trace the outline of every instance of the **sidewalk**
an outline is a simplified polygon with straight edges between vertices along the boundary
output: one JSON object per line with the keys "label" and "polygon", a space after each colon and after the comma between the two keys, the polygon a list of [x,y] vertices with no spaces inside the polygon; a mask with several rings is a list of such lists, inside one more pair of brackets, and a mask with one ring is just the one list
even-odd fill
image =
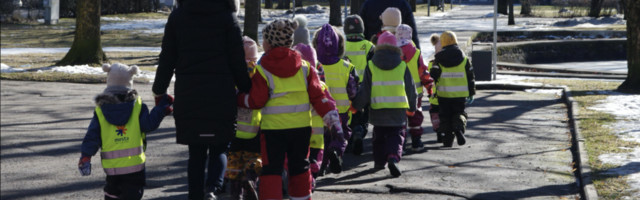
{"label": "sidewalk", "polygon": [[[422,140],[429,151],[421,153],[408,153],[399,164],[404,174],[398,178],[392,178],[387,170],[374,171],[371,153],[371,132],[365,140],[365,152],[361,157],[348,154],[345,158],[345,171],[339,175],[329,174],[319,179],[317,191],[313,194],[314,199],[464,199],[468,198],[487,199],[538,199],[561,198],[574,199],[579,193],[572,171],[569,131],[567,123],[567,108],[556,94],[498,90],[480,90],[475,102],[468,108],[469,120],[467,145],[441,149],[437,144],[428,119],[424,121],[425,134]],[[80,176],[77,167],[80,145],[91,117],[94,106],[92,102],[93,97],[104,88],[104,84],[85,84],[7,81],[3,80],[1,86],[1,161],[1,199],[101,199],[104,176],[98,156],[93,158],[93,174],[87,177]],[[166,117],[158,131],[148,134],[147,162],[147,185],[143,199],[186,199],[187,185],[186,173],[187,147],[175,143],[175,131],[173,117]],[[153,103],[150,84],[135,84],[144,102],[152,107]]]}

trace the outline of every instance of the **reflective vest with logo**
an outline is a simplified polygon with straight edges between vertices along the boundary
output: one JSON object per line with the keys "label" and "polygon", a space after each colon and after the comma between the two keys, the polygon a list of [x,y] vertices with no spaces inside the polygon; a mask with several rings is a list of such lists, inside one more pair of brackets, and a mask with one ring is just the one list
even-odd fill
{"label": "reflective vest with logo", "polygon": [[357,73],[359,77],[359,82],[362,82],[363,78],[364,71],[366,67],[367,61],[367,55],[373,45],[374,44],[367,40],[363,40],[356,42],[351,42],[347,41],[345,45],[345,56],[347,56],[351,62],[355,67]]}
{"label": "reflective vest with logo", "polygon": [[405,90],[404,77],[407,66],[405,62],[402,62],[392,70],[383,70],[377,67],[373,62],[369,61],[369,68],[371,72],[372,85],[371,92],[371,109],[398,108],[403,108],[408,109],[409,105]]}
{"label": "reflective vest with logo", "polygon": [[250,109],[238,107],[237,112],[237,122],[236,137],[242,139],[251,139],[255,137],[259,131],[261,118],[261,109]]}
{"label": "reflective vest with logo", "polygon": [[312,108],[311,111],[312,119],[311,124],[312,130],[312,134],[310,140],[310,148],[320,149],[324,149],[324,125],[322,117]]}
{"label": "reflective vest with logo", "polygon": [[466,56],[463,61],[459,65],[452,67],[440,67],[442,72],[437,84],[438,97],[452,98],[467,97],[469,96],[468,85],[465,66],[467,62]]}
{"label": "reflective vest with logo", "polygon": [[422,94],[423,94],[423,89],[420,78],[418,70],[418,61],[421,53],[419,49],[416,49],[416,51],[412,58],[407,64],[413,80],[416,90],[419,95]]}
{"label": "reflective vest with logo", "polygon": [[261,119],[260,128],[264,130],[275,130],[311,127],[310,103],[307,90],[307,78],[309,74],[309,65],[306,61],[302,61],[302,66],[296,74],[290,77],[283,78],[275,76],[260,65],[255,66],[258,72],[267,82],[270,97],[266,104],[261,111]]}
{"label": "reflective vest with logo", "polygon": [[107,121],[100,107],[98,106],[94,109],[98,118],[101,129],[101,138],[102,142],[101,149],[101,158],[103,169],[107,175],[116,175],[127,174],[142,171],[145,166],[145,161],[144,146],[143,142],[145,135],[141,132],[139,120],[139,116],[141,111],[141,99],[139,96],[135,102],[132,112],[127,123],[123,126],[117,126],[112,124]]}
{"label": "reflective vest with logo", "polygon": [[330,65],[323,65],[325,76],[325,81],[328,87],[332,97],[335,99],[337,108],[339,113],[343,113],[347,112],[350,106],[350,102],[348,98],[347,90],[347,86],[349,78],[350,72],[354,69],[353,65],[341,59],[337,63]]}
{"label": "reflective vest with logo", "polygon": [[[436,90],[437,85],[435,85],[435,86],[431,88],[432,90],[432,94],[434,94],[429,97],[429,103],[433,105],[439,105],[437,98],[437,92],[436,94],[437,88]],[[428,71],[432,71],[431,70],[433,64],[433,62],[429,62],[428,65]]]}

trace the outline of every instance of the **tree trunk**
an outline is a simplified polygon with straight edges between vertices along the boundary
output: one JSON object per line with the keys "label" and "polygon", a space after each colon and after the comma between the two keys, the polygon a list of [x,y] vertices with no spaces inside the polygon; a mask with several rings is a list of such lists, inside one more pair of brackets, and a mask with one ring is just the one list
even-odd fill
{"label": "tree trunk", "polygon": [[59,61],[56,65],[75,65],[84,64],[99,65],[108,60],[102,49],[101,43],[100,26],[100,7],[101,3],[100,0],[77,0],[76,21],[76,25],[74,41],[69,51],[63,59]]}
{"label": "tree trunk", "polygon": [[274,8],[273,7],[273,3],[272,0],[265,0],[265,8],[270,9]]}
{"label": "tree trunk", "polygon": [[[412,12],[416,12],[417,6],[417,0],[408,0],[411,8],[412,10]],[[452,4],[453,2],[453,0],[452,0]]]}
{"label": "tree trunk", "polygon": [[627,21],[627,50],[628,74],[625,80],[618,88],[619,91],[631,92],[640,93],[640,2],[636,0],[624,0],[625,15],[624,16]]}
{"label": "tree trunk", "polygon": [[341,14],[342,16],[341,9],[341,1],[339,0],[329,0],[330,4],[330,13],[329,24],[330,24],[334,26],[342,26],[342,21]]}
{"label": "tree trunk", "polygon": [[531,15],[531,1],[533,0],[521,0],[521,8],[520,15],[524,15],[526,16]]}
{"label": "tree trunk", "polygon": [[303,7],[303,1],[301,0],[295,0],[295,6],[293,7]]}
{"label": "tree trunk", "polygon": [[261,1],[259,0],[245,0],[245,16],[244,31],[243,35],[245,35],[253,39],[254,41],[258,41],[258,26],[260,18],[260,11]]}
{"label": "tree trunk", "polygon": [[363,2],[361,1],[363,0],[351,0],[350,9],[351,7],[350,12],[351,15],[359,14],[360,8]]}
{"label": "tree trunk", "polygon": [[601,11],[604,0],[591,0],[591,5],[589,15],[591,17],[599,17],[600,15],[600,11]]}
{"label": "tree trunk", "polygon": [[291,0],[279,0],[278,5],[276,8],[277,9],[290,9],[290,6]]}
{"label": "tree trunk", "polygon": [[509,9],[508,18],[508,25],[515,25],[514,16],[515,15],[514,12],[513,0],[508,0]]}
{"label": "tree trunk", "polygon": [[507,1],[509,0],[498,0],[498,4],[497,7],[498,11],[496,11],[500,14],[506,15],[508,14],[507,9],[508,11],[508,3]]}

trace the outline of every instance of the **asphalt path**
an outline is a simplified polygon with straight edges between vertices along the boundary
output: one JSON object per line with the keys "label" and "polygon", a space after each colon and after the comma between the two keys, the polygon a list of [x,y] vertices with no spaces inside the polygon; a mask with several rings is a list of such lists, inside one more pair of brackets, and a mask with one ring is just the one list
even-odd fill
{"label": "asphalt path", "polygon": [[[549,93],[529,93],[521,91],[493,90],[481,90],[469,108],[468,144],[451,148],[442,148],[437,144],[428,118],[423,123],[425,130],[422,141],[426,146],[426,152],[407,152],[400,164],[403,175],[398,178],[390,177],[388,170],[373,170],[370,132],[365,140],[365,152],[362,156],[345,155],[345,172],[338,174],[327,174],[319,179],[314,199],[538,199],[563,198],[574,199],[578,194],[578,189],[572,172],[569,129],[567,123],[567,110],[560,97]],[[80,176],[76,166],[80,155],[80,146],[94,109],[93,97],[104,89],[105,84],[86,84],[10,81],[2,80],[0,86],[1,95],[0,102],[1,186],[0,199],[102,199],[105,175],[101,167],[99,156],[92,158],[93,172],[91,176]],[[174,119],[170,115],[162,123],[158,130],[148,134],[147,163],[147,185],[143,199],[187,199],[186,171],[188,154],[186,146],[175,144]],[[134,84],[147,106],[154,106],[150,84]]]}

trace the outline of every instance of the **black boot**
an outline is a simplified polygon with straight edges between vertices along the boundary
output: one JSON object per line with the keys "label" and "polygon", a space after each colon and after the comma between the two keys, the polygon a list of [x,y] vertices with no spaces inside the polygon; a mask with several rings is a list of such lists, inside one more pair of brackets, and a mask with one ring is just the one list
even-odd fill
{"label": "black boot", "polygon": [[463,131],[462,131],[459,130],[454,132],[457,142],[458,145],[464,145],[466,143],[466,139],[465,139]]}
{"label": "black boot", "polygon": [[443,143],[443,141],[444,133],[440,132],[436,132],[437,139],[437,143]]}
{"label": "black boot", "polygon": [[243,199],[242,196],[242,191],[243,187],[242,186],[242,182],[239,180],[230,180],[228,183],[230,187],[229,188],[230,195],[231,199],[236,200]]}
{"label": "black boot", "polygon": [[363,151],[363,140],[360,136],[356,136],[354,137],[353,138],[353,149],[352,153],[355,155],[361,155]]}
{"label": "black boot", "polygon": [[445,132],[443,138],[443,147],[452,147],[453,142],[454,138],[454,134],[450,132]]}
{"label": "black boot", "polygon": [[424,150],[424,146],[421,140],[421,137],[419,136],[413,136],[411,137],[412,141],[412,145],[411,143],[412,151],[415,152],[419,152]]}
{"label": "black boot", "polygon": [[329,167],[331,171],[331,173],[333,173],[337,174],[342,172],[342,167],[343,161],[342,159],[335,150],[331,150],[329,154],[329,161],[330,159]]}
{"label": "black boot", "polygon": [[399,162],[392,158],[388,159],[388,166],[390,173],[393,177],[399,177],[401,174],[401,172],[397,165],[397,163]]}

